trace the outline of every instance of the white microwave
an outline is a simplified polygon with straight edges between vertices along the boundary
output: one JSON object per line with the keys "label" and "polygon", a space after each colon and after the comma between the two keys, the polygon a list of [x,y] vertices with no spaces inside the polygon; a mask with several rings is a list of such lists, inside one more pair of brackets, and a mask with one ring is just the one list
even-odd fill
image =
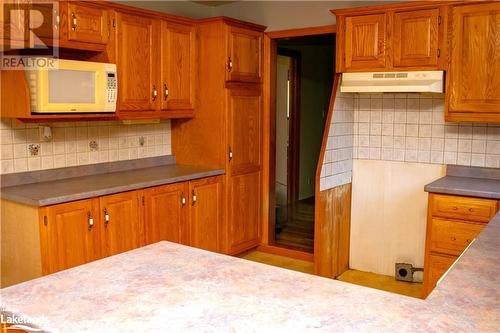
{"label": "white microwave", "polygon": [[49,113],[111,113],[116,111],[117,89],[117,73],[115,64],[80,61],[47,58],[45,63],[48,66],[38,67],[25,71],[31,98],[31,112],[40,114]]}

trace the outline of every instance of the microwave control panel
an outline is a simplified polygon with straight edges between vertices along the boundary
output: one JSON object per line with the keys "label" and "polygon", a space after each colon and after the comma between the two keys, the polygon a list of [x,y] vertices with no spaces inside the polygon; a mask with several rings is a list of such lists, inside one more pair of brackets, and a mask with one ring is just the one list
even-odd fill
{"label": "microwave control panel", "polygon": [[110,104],[114,104],[116,103],[117,95],[117,81],[116,72],[108,72],[106,73],[107,77],[107,102]]}

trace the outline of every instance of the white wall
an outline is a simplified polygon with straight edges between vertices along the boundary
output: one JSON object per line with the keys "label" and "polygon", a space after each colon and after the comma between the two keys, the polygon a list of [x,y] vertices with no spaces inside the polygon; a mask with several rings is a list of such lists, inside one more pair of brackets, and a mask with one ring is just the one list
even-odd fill
{"label": "white wall", "polygon": [[158,0],[154,1],[143,1],[123,0],[118,1],[113,1],[115,2],[136,7],[167,13],[169,14],[183,16],[197,19],[204,18],[217,15],[214,13],[215,7],[205,5],[186,0],[182,1],[162,1]]}
{"label": "white wall", "polygon": [[437,165],[389,161],[361,160],[354,160],[353,169],[350,262],[350,268],[359,270],[394,276],[394,263],[399,262],[410,263],[418,267],[423,267],[424,253],[427,204],[427,193],[423,191],[424,185],[445,175],[446,169],[444,165]]}
{"label": "white wall", "polygon": [[288,143],[289,125],[287,116],[289,95],[288,94],[288,72],[290,64],[290,57],[278,56],[277,59],[276,98],[276,198],[276,202],[278,205],[285,206],[287,205],[287,191],[288,147]]}

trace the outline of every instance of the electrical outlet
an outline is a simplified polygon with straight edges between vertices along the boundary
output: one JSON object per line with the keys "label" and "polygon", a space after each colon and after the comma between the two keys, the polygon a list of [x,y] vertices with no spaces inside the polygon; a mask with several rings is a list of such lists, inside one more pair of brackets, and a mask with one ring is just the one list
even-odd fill
{"label": "electrical outlet", "polygon": [[40,153],[40,144],[29,144],[28,147],[28,149],[30,156],[38,156]]}
{"label": "electrical outlet", "polygon": [[93,140],[89,142],[89,145],[90,151],[97,151],[98,149],[98,145],[97,141]]}

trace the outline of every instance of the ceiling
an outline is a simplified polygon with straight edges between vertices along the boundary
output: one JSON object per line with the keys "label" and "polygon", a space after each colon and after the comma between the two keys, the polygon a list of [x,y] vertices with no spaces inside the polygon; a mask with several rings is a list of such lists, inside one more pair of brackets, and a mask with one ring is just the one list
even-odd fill
{"label": "ceiling", "polygon": [[226,0],[228,1],[211,1],[208,0],[204,1],[191,1],[200,4],[201,4],[213,7],[222,5],[236,2],[241,0],[232,1]]}

